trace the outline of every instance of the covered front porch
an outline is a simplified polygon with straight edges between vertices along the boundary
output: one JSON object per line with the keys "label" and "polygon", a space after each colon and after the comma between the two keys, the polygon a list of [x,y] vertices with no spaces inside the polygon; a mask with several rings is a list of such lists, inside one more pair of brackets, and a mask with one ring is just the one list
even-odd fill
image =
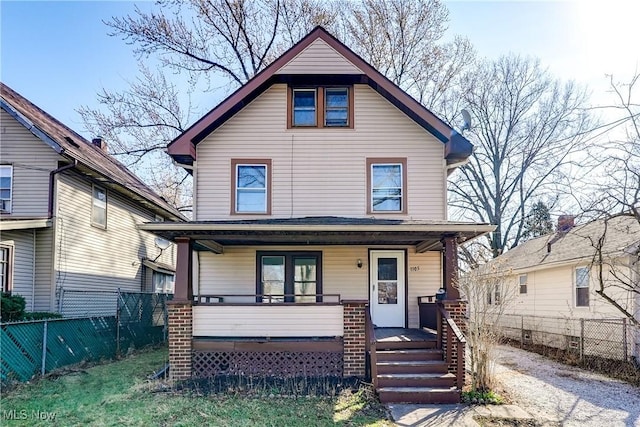
{"label": "covered front porch", "polygon": [[[426,335],[421,331],[420,301],[429,301],[435,308],[434,296],[441,287],[446,293],[446,301],[440,304],[443,310],[461,314],[455,307],[461,306],[455,284],[457,276],[457,244],[489,231],[489,225],[435,221],[378,220],[362,218],[315,217],[298,219],[218,221],[183,223],[149,223],[140,227],[177,243],[178,251],[174,300],[170,309],[169,334],[171,373],[177,379],[226,373],[281,375],[303,374],[369,377],[376,381],[376,353],[385,345],[384,326],[393,326],[404,332],[393,336],[405,336],[405,341],[418,342]],[[442,341],[444,329],[432,324],[435,350],[448,348]]]}

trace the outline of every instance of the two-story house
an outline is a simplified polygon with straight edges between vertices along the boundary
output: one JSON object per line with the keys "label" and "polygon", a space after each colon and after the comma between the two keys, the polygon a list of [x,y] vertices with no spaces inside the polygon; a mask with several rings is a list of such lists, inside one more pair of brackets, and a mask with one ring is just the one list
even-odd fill
{"label": "two-story house", "polygon": [[[365,376],[366,354],[371,354],[371,376],[384,400],[450,401],[458,398],[455,378],[434,341],[421,331],[418,298],[446,287],[449,300],[443,305],[460,318],[463,312],[454,284],[457,273],[456,244],[491,231],[491,225],[447,221],[447,175],[473,153],[471,144],[319,26],[168,145],[168,153],[194,175],[194,216],[192,222],[144,224],[141,228],[178,243],[175,299],[170,309],[170,365],[174,379],[224,374]],[[443,388],[416,396],[430,386],[424,379],[439,381]],[[415,386],[403,394],[402,385]]]}
{"label": "two-story house", "polygon": [[[171,291],[175,267],[175,247],[150,233],[138,230],[137,225],[144,222],[165,220],[180,221],[185,219],[181,214],[107,153],[105,142],[98,138],[89,142],[4,84],[0,83],[0,273],[2,291],[21,295],[25,298],[27,311],[59,311],[60,296],[66,291],[104,291],[163,292]],[[95,295],[76,293],[77,306],[74,315],[105,313],[104,301]]]}

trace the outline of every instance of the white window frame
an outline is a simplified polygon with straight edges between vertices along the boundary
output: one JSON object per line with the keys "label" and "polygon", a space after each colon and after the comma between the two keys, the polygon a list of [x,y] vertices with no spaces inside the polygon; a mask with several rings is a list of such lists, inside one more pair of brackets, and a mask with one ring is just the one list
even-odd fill
{"label": "white window frame", "polygon": [[[7,199],[0,198],[0,213],[10,214],[12,211],[13,203],[13,166],[11,165],[4,164],[0,166],[0,170],[8,170],[9,172],[10,183],[9,184],[9,198]],[[8,203],[8,209],[6,206]]]}
{"label": "white window frame", "polygon": [[[293,88],[291,104],[291,113],[292,111],[291,123],[292,127],[318,127],[318,88]],[[296,124],[296,114],[295,97],[297,92],[314,92],[314,103],[313,112],[314,120],[313,124]],[[298,110],[301,111],[312,111],[310,107],[299,107]]]}
{"label": "white window frame", "polygon": [[[106,188],[98,185],[92,184],[91,201],[91,225],[97,227],[105,229],[107,228],[108,218],[108,192]],[[94,218],[95,218],[94,213],[96,209],[104,209],[104,224],[95,221]],[[96,190],[104,192],[105,199],[104,202],[104,206],[99,206],[102,202],[96,198],[95,194]]]}
{"label": "white window frame", "polygon": [[[235,166],[235,201],[234,212],[240,214],[263,214],[268,213],[269,208],[268,204],[269,202],[268,198],[269,178],[269,165],[265,163],[237,163]],[[240,174],[239,172],[241,167],[264,167],[264,187],[259,188],[257,187],[239,187]],[[263,191],[264,199],[264,209],[260,210],[243,210],[239,209],[239,195],[242,190],[256,192],[259,190]]]}
{"label": "white window frame", "polygon": [[[152,284],[154,293],[174,293],[175,287],[175,275],[165,273],[152,270]],[[158,285],[162,285],[159,290]]]}
{"label": "white window frame", "polygon": [[13,269],[13,260],[14,248],[12,245],[8,245],[2,244],[0,247],[0,251],[6,252],[6,256],[4,260],[0,260],[0,269],[2,269],[0,288],[2,293],[11,293],[13,286],[12,287]]}
{"label": "white window frame", "polygon": [[[519,289],[519,293],[520,295],[524,295],[528,294],[528,274],[520,274],[518,277]],[[523,281],[523,277],[524,279],[524,284]],[[524,288],[524,293],[523,290],[523,286]]]}
{"label": "white window frame", "polygon": [[[590,273],[589,268],[585,266],[577,267],[573,270],[574,275],[573,279],[574,299],[574,306],[577,308],[589,308],[591,300],[590,295]],[[584,289],[587,288],[587,305],[578,305],[578,289]],[[578,284],[578,270],[586,270],[585,283]]]}
{"label": "white window frame", "polygon": [[[323,112],[324,127],[329,127],[344,128],[350,126],[349,120],[350,112],[350,95],[348,87],[325,87],[324,90],[324,114]],[[327,93],[332,91],[346,91],[346,105],[343,107],[329,107],[327,103],[328,96]],[[344,124],[327,124],[327,120],[328,112],[334,110],[332,111],[344,110],[346,113],[346,119]]]}
{"label": "white window frame", "polygon": [[[370,177],[371,181],[370,184],[371,186],[370,203],[371,204],[370,209],[372,213],[400,213],[404,212],[405,196],[405,189],[403,163],[386,163],[383,162],[379,163],[371,163]],[[399,166],[400,170],[400,194],[398,197],[400,201],[399,208],[398,210],[378,210],[375,208],[374,197],[375,190],[380,188],[374,187],[374,171],[376,167],[382,167],[385,166]],[[381,187],[387,189],[395,189],[399,187]]]}

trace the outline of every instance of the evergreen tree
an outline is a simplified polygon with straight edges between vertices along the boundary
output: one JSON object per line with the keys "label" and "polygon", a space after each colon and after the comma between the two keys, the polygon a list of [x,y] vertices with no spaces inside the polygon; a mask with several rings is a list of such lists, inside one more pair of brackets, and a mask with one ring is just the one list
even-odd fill
{"label": "evergreen tree", "polygon": [[525,219],[524,224],[523,239],[524,241],[551,233],[555,230],[552,223],[549,209],[545,202],[539,201],[533,205],[529,214]]}

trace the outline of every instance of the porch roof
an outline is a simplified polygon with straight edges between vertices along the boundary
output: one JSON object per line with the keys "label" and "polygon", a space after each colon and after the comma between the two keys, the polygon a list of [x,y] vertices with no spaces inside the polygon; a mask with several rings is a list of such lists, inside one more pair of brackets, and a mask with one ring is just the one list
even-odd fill
{"label": "porch roof", "polygon": [[208,250],[218,253],[222,252],[224,246],[269,245],[415,245],[418,252],[442,249],[441,239],[446,236],[454,236],[459,243],[493,231],[495,226],[483,223],[424,220],[405,220],[335,217],[305,217],[303,218],[211,221],[169,222],[146,223],[139,226],[140,229],[152,232],[168,240],[185,237],[195,240],[195,250]]}

